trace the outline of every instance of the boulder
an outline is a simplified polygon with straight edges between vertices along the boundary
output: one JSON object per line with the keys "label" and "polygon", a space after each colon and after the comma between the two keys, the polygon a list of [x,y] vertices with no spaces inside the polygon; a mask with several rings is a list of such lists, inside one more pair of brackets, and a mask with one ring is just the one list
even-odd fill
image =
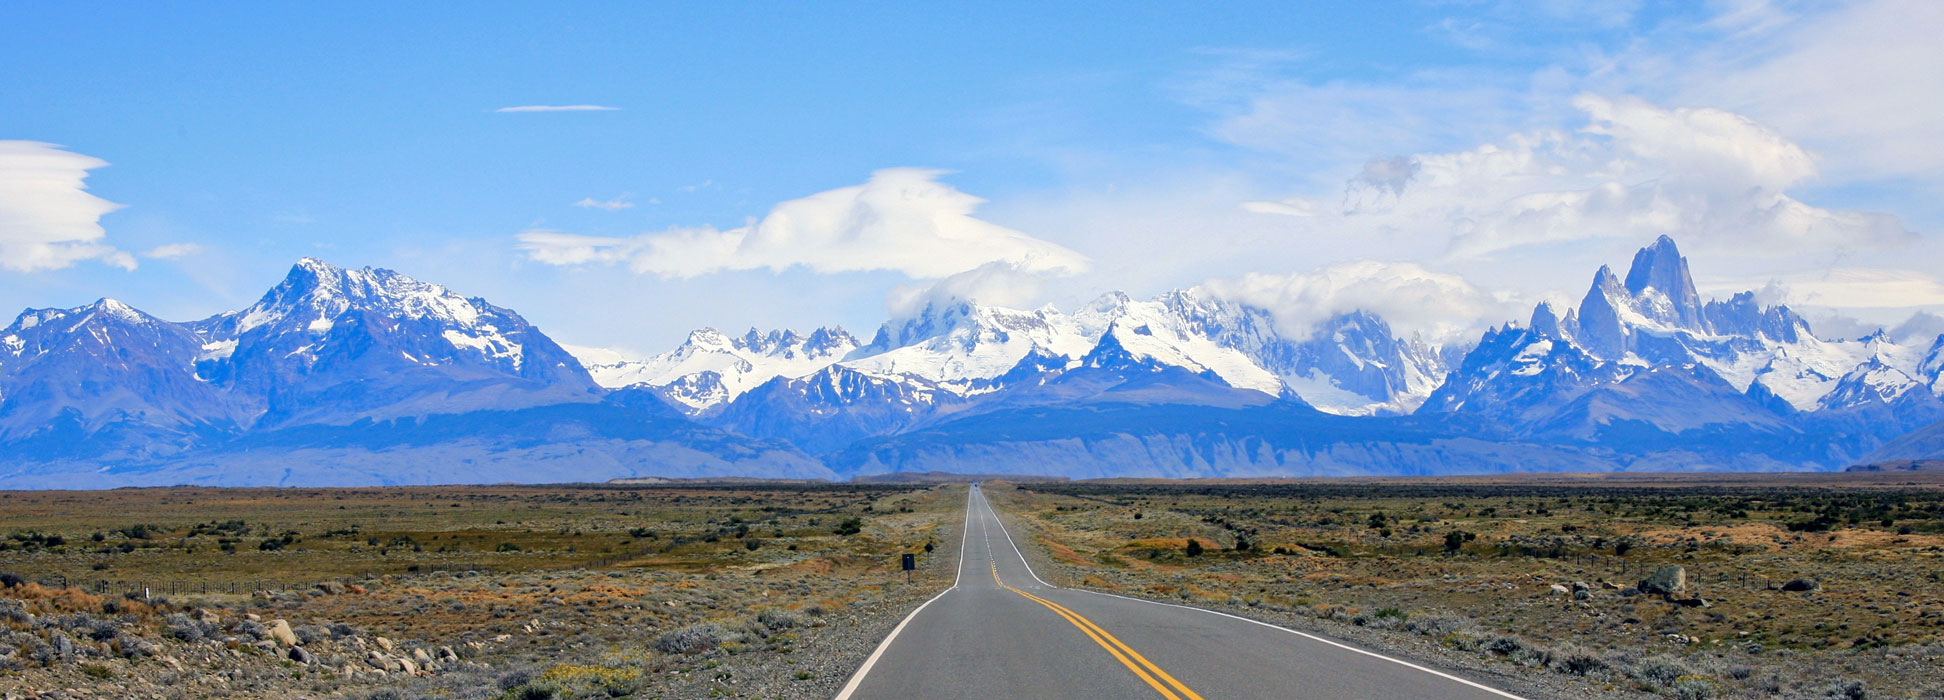
{"label": "boulder", "polygon": [[300,664],[309,665],[314,665],[318,663],[317,657],[302,647],[292,647],[287,655],[290,660]]}
{"label": "boulder", "polygon": [[1821,584],[1816,580],[1805,578],[1797,578],[1782,584],[1781,590],[1788,592],[1816,592],[1821,590]]}
{"label": "boulder", "polygon": [[1673,595],[1687,592],[1687,576],[1683,566],[1674,565],[1661,568],[1640,582],[1637,587],[1641,592],[1650,594]]}
{"label": "boulder", "polygon": [[1699,597],[1678,599],[1670,598],[1670,601],[1683,607],[1700,608],[1707,608],[1712,605],[1706,599]]}
{"label": "boulder", "polygon": [[374,639],[375,644],[385,651],[389,652],[394,650],[394,643],[386,637],[379,636]]}
{"label": "boulder", "polygon": [[326,581],[316,585],[316,589],[324,594],[337,595],[342,594],[346,592],[346,588],[343,584],[333,581]]}
{"label": "boulder", "polygon": [[1572,589],[1576,594],[1581,592],[1590,591],[1591,587],[1584,582],[1576,581],[1571,584]]}
{"label": "boulder", "polygon": [[1566,586],[1559,584],[1550,584],[1550,592],[1554,594],[1559,594],[1563,595],[1572,592]]}
{"label": "boulder", "polygon": [[267,627],[268,634],[277,644],[286,648],[298,646],[298,639],[288,622],[283,619],[276,619],[271,621]]}
{"label": "boulder", "polygon": [[439,660],[449,662],[459,660],[456,652],[449,646],[440,646],[436,654]]}
{"label": "boulder", "polygon": [[415,648],[412,653],[412,657],[415,662],[422,666],[432,662],[431,656],[422,648]]}

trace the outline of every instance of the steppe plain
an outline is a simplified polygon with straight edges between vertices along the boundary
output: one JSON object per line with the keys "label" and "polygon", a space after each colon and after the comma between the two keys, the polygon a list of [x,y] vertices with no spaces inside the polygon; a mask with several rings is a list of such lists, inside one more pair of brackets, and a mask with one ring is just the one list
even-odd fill
{"label": "steppe plain", "polygon": [[[17,698],[340,697],[344,698],[829,697],[910,608],[951,585],[965,486],[910,480],[869,484],[767,482],[321,489],[157,489],[0,493],[0,695]],[[1305,630],[1556,697],[1794,698],[1944,698],[1944,471],[1898,464],[1882,471],[1791,475],[1639,475],[1236,481],[987,481],[985,490],[1040,573],[1052,583],[1203,606]],[[897,569],[900,554],[915,554],[920,566],[909,577]]]}

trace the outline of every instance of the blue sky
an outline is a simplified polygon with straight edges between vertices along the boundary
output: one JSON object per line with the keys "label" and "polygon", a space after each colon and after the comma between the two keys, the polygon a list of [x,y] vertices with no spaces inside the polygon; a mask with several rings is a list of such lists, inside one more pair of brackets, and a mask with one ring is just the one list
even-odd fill
{"label": "blue sky", "polygon": [[[565,342],[660,351],[694,327],[845,325],[862,334],[913,300],[948,291],[998,303],[1071,305],[1111,288],[1144,295],[1214,279],[1240,281],[1253,299],[1320,309],[1421,307],[1361,281],[1435,281],[1451,288],[1443,330],[1522,317],[1533,301],[1578,296],[1594,268],[1672,231],[1715,294],[1749,287],[1832,318],[1891,324],[1944,303],[1937,228],[1944,220],[1941,15],[1930,3],[1734,4],[1436,2],[1389,4],[991,4],[968,10],[886,3],[809,5],[269,4],[86,7],[12,4],[0,10],[0,141],[52,144],[7,150],[42,189],[1,189],[0,308],[74,306],[108,295],[170,319],[187,319],[248,305],[300,256],[395,269],[515,308]],[[96,201],[52,191],[78,173]],[[505,112],[504,107],[575,105],[612,109]]]}

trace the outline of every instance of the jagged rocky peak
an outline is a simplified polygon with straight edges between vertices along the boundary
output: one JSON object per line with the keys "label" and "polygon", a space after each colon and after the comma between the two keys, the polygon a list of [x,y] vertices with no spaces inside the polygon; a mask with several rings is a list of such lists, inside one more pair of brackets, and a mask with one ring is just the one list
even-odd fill
{"label": "jagged rocky peak", "polygon": [[841,327],[818,327],[802,342],[805,352],[821,355],[834,353],[841,354],[858,346],[859,342],[855,337]]}
{"label": "jagged rocky peak", "polygon": [[476,324],[482,315],[495,311],[482,300],[466,298],[440,285],[423,282],[388,269],[367,267],[356,269],[342,268],[310,256],[297,261],[283,280],[249,308],[220,315],[194,325],[206,336],[242,335],[254,331],[274,333],[306,332],[321,333],[330,331],[337,317],[351,311],[375,312],[388,317],[419,320],[426,319],[464,326]]}
{"label": "jagged rocky peak", "polygon": [[1684,328],[1700,330],[1705,327],[1702,303],[1694,285],[1687,261],[1680,253],[1672,238],[1662,235],[1652,244],[1636,253],[1623,286],[1635,298],[1649,303],[1640,304],[1643,314],[1658,316],[1657,320]]}
{"label": "jagged rocky peak", "polygon": [[1590,348],[1604,355],[1617,356],[1624,352],[1627,328],[1621,315],[1628,313],[1631,300],[1618,278],[1608,266],[1602,265],[1596,273],[1592,285],[1579,307],[1579,326],[1581,339]]}

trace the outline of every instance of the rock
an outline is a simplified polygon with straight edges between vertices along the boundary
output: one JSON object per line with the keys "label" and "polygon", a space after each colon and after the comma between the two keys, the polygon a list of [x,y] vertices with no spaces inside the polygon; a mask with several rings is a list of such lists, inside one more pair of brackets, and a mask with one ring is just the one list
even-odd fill
{"label": "rock", "polygon": [[1618,595],[1625,597],[1634,597],[1639,595],[1642,593],[1639,589],[1632,587],[1627,587],[1619,590]]}
{"label": "rock", "polygon": [[282,619],[275,619],[268,624],[268,635],[278,644],[286,648],[298,646],[298,640],[287,620]]}
{"label": "rock", "polygon": [[1573,599],[1582,601],[1591,599],[1591,594],[1590,590],[1584,589],[1578,589],[1573,592]]}
{"label": "rock", "polygon": [[301,646],[291,648],[288,654],[288,658],[295,662],[306,665],[314,665],[318,663],[318,659],[311,653]]}
{"label": "rock", "polygon": [[1559,584],[1550,584],[1550,592],[1554,594],[1560,594],[1562,595],[1570,593],[1570,589],[1563,585]]}
{"label": "rock", "polygon": [[343,584],[333,581],[327,581],[316,585],[316,589],[324,594],[337,595],[345,593],[346,589]]}
{"label": "rock", "polygon": [[1638,584],[1638,589],[1642,592],[1651,594],[1672,595],[1687,592],[1687,576],[1683,566],[1674,565],[1661,568]]}
{"label": "rock", "polygon": [[415,648],[412,653],[412,657],[415,662],[422,666],[431,663],[432,659],[428,653],[422,648]]}
{"label": "rock", "polygon": [[439,660],[448,662],[453,661],[457,661],[458,657],[455,651],[449,646],[442,646],[437,649],[436,655]]}
{"label": "rock", "polygon": [[395,659],[398,669],[404,673],[416,675],[420,670],[416,662],[409,658],[400,656]]}
{"label": "rock", "polygon": [[1699,597],[1691,597],[1693,598],[1675,599],[1670,597],[1670,602],[1683,607],[1700,608],[1707,608],[1712,606],[1706,599]]}
{"label": "rock", "polygon": [[250,647],[266,652],[273,651],[277,648],[277,643],[272,640],[260,640],[250,643]]}
{"label": "rock", "polygon": [[246,619],[252,622],[261,622],[261,616],[253,613],[246,614]]}
{"label": "rock", "polygon": [[157,661],[175,671],[182,671],[183,667],[179,660],[171,656],[158,657]]}
{"label": "rock", "polygon": [[1813,579],[1803,578],[1797,578],[1782,584],[1781,590],[1788,592],[1816,592],[1821,590],[1821,584]]}
{"label": "rock", "polygon": [[1590,591],[1591,587],[1587,584],[1579,581],[1575,581],[1571,585],[1572,590],[1576,593],[1586,591]]}
{"label": "rock", "polygon": [[374,668],[382,670],[390,666],[390,659],[384,653],[375,650],[368,652],[365,658],[366,663]]}
{"label": "rock", "polygon": [[379,636],[381,637],[375,637],[374,641],[378,647],[385,651],[389,652],[394,650],[394,643],[386,637]]}

